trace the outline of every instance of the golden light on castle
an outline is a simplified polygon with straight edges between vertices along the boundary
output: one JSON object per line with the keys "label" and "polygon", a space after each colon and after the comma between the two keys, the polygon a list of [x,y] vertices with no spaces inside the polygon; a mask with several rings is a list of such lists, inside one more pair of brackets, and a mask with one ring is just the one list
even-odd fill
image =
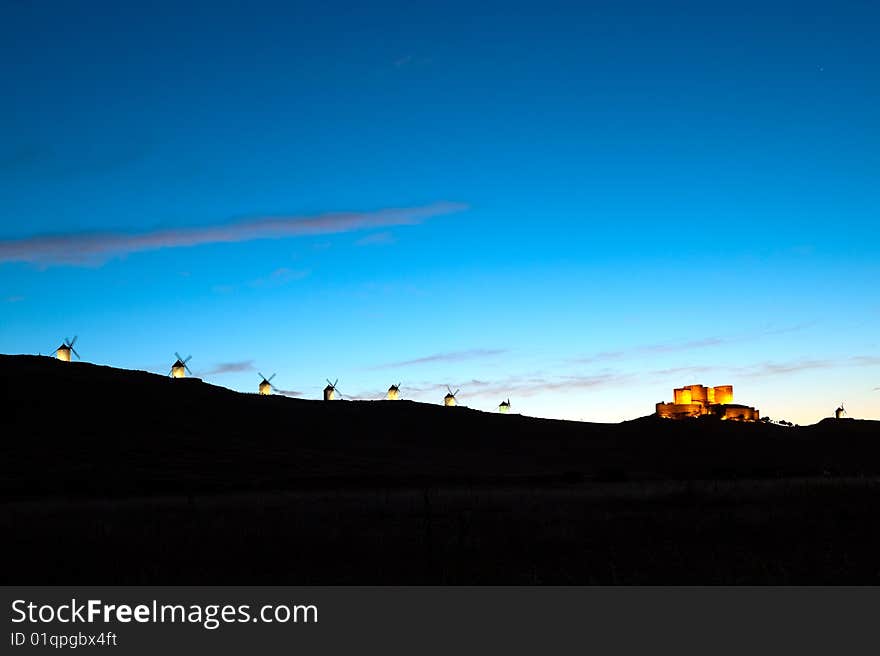
{"label": "golden light on castle", "polygon": [[656,404],[656,412],[657,416],[670,419],[684,419],[708,415],[715,416],[723,420],[748,421],[757,421],[761,418],[759,411],[752,407],[733,403],[733,385],[725,385],[709,387],[701,385],[691,385],[673,389],[673,403],[660,402]]}

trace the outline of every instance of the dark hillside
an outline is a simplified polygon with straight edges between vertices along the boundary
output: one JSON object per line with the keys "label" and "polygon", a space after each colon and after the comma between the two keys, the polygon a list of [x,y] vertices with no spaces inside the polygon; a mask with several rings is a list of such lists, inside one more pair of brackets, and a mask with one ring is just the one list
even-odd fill
{"label": "dark hillside", "polygon": [[675,422],[648,417],[616,425],[555,421],[410,402],[328,402],[242,394],[191,379],[176,380],[154,374],[32,356],[0,356],[3,389],[0,425],[3,458],[0,467],[0,490],[7,497],[154,494],[169,492],[238,491],[348,485],[393,485],[533,481],[738,478],[880,474],[880,421],[827,421],[805,428],[712,421]]}
{"label": "dark hillside", "polygon": [[2,406],[0,413],[0,526],[6,552],[0,584],[301,584],[878,583],[876,555],[880,545],[880,451],[880,423],[864,421],[827,421],[805,428],[709,421],[672,422],[648,417],[615,425],[550,421],[407,402],[324,402],[241,394],[195,381],[38,357],[1,356]]}

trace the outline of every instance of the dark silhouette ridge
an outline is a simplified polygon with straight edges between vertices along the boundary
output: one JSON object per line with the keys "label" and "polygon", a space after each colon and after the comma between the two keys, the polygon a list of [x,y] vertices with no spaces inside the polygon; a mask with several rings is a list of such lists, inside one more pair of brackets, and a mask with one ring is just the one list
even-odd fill
{"label": "dark silhouette ridge", "polygon": [[2,383],[0,486],[0,526],[11,552],[3,578],[5,583],[267,583],[726,583],[878,582],[874,558],[880,543],[880,445],[880,421],[828,420],[804,428],[703,419],[676,421],[647,417],[613,425],[537,419],[406,401],[322,401],[239,393],[197,381],[36,356],[0,356]]}
{"label": "dark silhouette ridge", "polygon": [[239,393],[192,379],[172,379],[155,374],[30,356],[0,356],[0,370],[4,384],[3,434],[2,491],[6,497],[149,494],[184,491],[230,491],[369,484],[393,485],[563,480],[575,472],[584,479],[698,479],[880,474],[880,421],[824,421],[809,427],[789,428],[761,423],[749,425],[706,419],[678,422],[647,417],[619,424],[599,424],[540,419],[405,401],[342,401],[328,404],[320,401]]}

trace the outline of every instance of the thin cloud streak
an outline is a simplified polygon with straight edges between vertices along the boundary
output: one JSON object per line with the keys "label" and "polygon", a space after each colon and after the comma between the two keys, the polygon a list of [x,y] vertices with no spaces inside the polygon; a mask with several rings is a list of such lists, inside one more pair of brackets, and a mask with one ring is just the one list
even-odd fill
{"label": "thin cloud streak", "polygon": [[249,360],[245,361],[224,363],[220,363],[213,368],[201,374],[205,376],[254,371],[255,367],[253,360]]}
{"label": "thin cloud streak", "polygon": [[369,368],[373,370],[413,366],[417,365],[444,362],[459,362],[488,357],[507,353],[508,349],[471,349],[467,350],[433,354],[428,356],[404,361],[379,365]]}
{"label": "thin cloud streak", "polygon": [[303,392],[299,391],[278,389],[273,387],[273,391],[280,395],[288,397],[299,397],[303,395]]}
{"label": "thin cloud streak", "polygon": [[586,364],[609,361],[620,360],[631,357],[681,352],[727,345],[743,342],[762,337],[797,332],[814,324],[812,322],[782,328],[768,329],[746,335],[723,337],[714,336],[683,342],[669,342],[637,346],[630,349],[611,351],[603,351],[591,356],[573,358],[570,362],[578,364]]}
{"label": "thin cloud streak", "polygon": [[714,372],[721,372],[727,375],[732,374],[747,377],[764,377],[794,374],[804,371],[833,369],[847,367],[868,367],[880,365],[880,356],[858,355],[837,359],[826,359],[804,358],[779,362],[767,361],[738,366],[720,365],[716,366],[704,365],[652,370],[649,375],[663,377],[682,374],[698,374]]}
{"label": "thin cloud streak", "polygon": [[[473,379],[447,385],[453,389],[460,389],[459,397],[463,400],[469,398],[482,398],[531,397],[550,392],[574,392],[580,390],[592,390],[628,384],[638,377],[634,374],[615,371],[607,371],[586,375],[570,375],[551,377],[525,375],[508,377],[492,381]],[[400,391],[421,396],[427,394],[446,395],[447,384],[427,383],[415,383],[402,386]]]}
{"label": "thin cloud streak", "polygon": [[373,212],[331,213],[316,216],[268,217],[255,218],[228,224],[187,228],[173,228],[133,234],[117,233],[72,233],[30,237],[14,240],[0,240],[0,262],[23,262],[44,265],[89,265],[100,264],[111,258],[138,252],[170,248],[190,247],[207,244],[244,242],[261,239],[274,239],[349,232],[394,226],[418,224],[431,217],[467,210],[467,205],[455,203],[437,203],[419,207],[385,209]]}

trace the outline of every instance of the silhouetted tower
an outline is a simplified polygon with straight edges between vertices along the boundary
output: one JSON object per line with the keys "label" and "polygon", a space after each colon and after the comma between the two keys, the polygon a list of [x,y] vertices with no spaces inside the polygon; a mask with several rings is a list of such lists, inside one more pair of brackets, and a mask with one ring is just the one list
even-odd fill
{"label": "silhouetted tower", "polygon": [[459,392],[458,388],[455,392],[452,392],[451,388],[447,385],[448,394],[444,398],[444,406],[451,407],[456,405],[456,396]]}
{"label": "silhouetted tower", "polygon": [[841,419],[846,412],[843,403],[841,403],[839,407],[835,410],[835,418],[837,419]]}
{"label": "silhouetted tower", "polygon": [[386,395],[387,400],[399,400],[400,396],[400,382],[399,384],[390,386],[387,392],[387,397]]}
{"label": "silhouetted tower", "polygon": [[498,408],[499,412],[505,414],[509,412],[511,405],[509,399],[505,400],[507,401],[502,401]]}

